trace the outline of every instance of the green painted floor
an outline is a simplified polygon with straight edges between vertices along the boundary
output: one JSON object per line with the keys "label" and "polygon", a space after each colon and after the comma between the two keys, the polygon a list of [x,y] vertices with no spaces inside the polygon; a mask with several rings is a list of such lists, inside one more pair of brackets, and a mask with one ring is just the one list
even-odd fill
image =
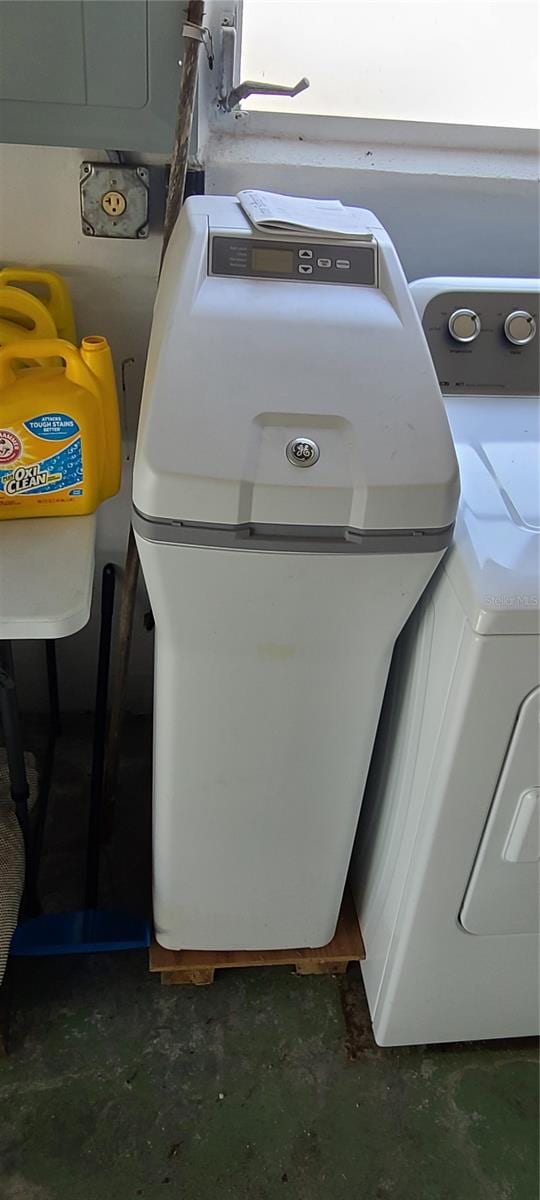
{"label": "green painted floor", "polygon": [[[221,972],[212,988],[167,988],[147,972],[145,953],[139,953],[11,962],[11,1053],[0,1061],[0,1200],[167,1200],[436,1200],[534,1200],[537,1196],[538,1065],[533,1043],[482,1043],[468,1046],[382,1050],[373,1043],[358,969],[343,978],[298,978],[287,969]],[[83,805],[87,779],[84,748],[87,730],[83,723],[64,735],[51,811],[51,829],[43,874],[51,898],[59,869],[76,859],[82,838],[69,814]],[[125,756],[122,790],[127,813],[141,791],[147,768],[147,738],[134,728]],[[128,855],[124,838],[115,876],[129,882],[129,863],[144,857],[141,839]]]}
{"label": "green painted floor", "polygon": [[[533,1200],[537,1193],[536,1128],[537,1072],[533,1047],[505,1045],[384,1051],[371,1044],[359,978],[297,978],[284,969],[223,973],[211,988],[168,988],[147,973],[144,953],[58,961],[18,962],[13,983],[12,1053],[0,1066],[0,1194],[3,1200],[126,1200],[171,1196],[191,1200],[222,1197],[233,1200],[350,1200]],[[353,1031],[348,1041],[342,1006],[344,986]]]}

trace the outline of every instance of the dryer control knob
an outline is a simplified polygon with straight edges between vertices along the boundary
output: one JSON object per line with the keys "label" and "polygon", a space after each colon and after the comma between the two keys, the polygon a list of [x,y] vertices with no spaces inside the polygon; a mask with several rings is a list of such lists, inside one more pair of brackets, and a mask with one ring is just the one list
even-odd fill
{"label": "dryer control knob", "polygon": [[471,310],[466,308],[462,308],[454,311],[451,315],[448,322],[448,328],[451,335],[455,340],[461,343],[468,343],[473,342],[477,338],[481,331],[481,322],[478,314]]}
{"label": "dryer control knob", "polygon": [[533,316],[526,311],[516,310],[508,315],[504,323],[504,332],[508,340],[515,345],[525,345],[532,341],[536,333],[536,322]]}

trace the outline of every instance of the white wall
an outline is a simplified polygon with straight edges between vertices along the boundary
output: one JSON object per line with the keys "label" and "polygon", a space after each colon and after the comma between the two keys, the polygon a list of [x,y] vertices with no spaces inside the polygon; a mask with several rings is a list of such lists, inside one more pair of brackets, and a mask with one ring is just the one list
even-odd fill
{"label": "white wall", "polygon": [[[0,205],[0,264],[23,264],[55,268],[66,278],[73,298],[79,335],[102,334],[110,340],[120,386],[120,365],[127,357],[135,360],[125,368],[126,392],[121,398],[124,433],[124,483],[121,495],[103,505],[99,512],[96,587],[98,591],[100,568],[109,559],[122,564],[129,523],[130,468],[161,246],[160,231],[141,241],[117,241],[83,237],[81,230],[78,195],[79,165],[86,157],[97,161],[105,156],[86,150],[6,145],[0,146],[0,175],[2,182]],[[97,636],[96,611],[88,628],[58,644],[63,705],[83,708],[92,707]],[[151,702],[151,674],[152,638],[141,626],[147,600],[141,587],[136,617],[131,668],[129,702],[133,709],[149,709]],[[38,646],[18,646],[17,661],[22,705],[36,707],[44,698]]]}
{"label": "white wall", "polygon": [[[126,438],[125,478],[122,495],[102,507],[99,514],[98,567],[110,558],[122,563],[129,522],[129,470],[161,247],[159,233],[142,242],[96,240],[82,237],[78,207],[78,175],[80,161],[93,155],[83,150],[5,146],[0,149],[2,196],[0,203],[0,262],[52,266],[66,276],[73,294],[80,333],[101,333],[109,337],[117,366],[128,356],[136,360],[126,371],[127,391],[124,407]],[[375,210],[394,237],[409,279],[429,274],[534,275],[538,273],[537,188],[533,182],[506,180],[502,172],[495,178],[408,174],[369,168],[282,165],[278,162],[233,164],[215,157],[207,168],[207,191],[232,194],[248,185],[305,195],[331,196]],[[86,630],[58,645],[64,705],[84,708],[92,705],[97,631],[94,620]],[[129,708],[138,711],[150,709],[152,637],[143,630],[142,619],[147,602],[141,588],[136,617],[128,699]],[[23,703],[36,708],[36,646],[20,654]]]}

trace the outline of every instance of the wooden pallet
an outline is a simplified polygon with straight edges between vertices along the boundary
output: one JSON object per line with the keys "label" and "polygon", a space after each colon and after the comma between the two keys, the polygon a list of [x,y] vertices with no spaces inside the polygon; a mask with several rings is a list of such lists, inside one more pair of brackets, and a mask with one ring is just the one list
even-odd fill
{"label": "wooden pallet", "polygon": [[160,972],[162,984],[171,985],[187,984],[201,986],[213,983],[215,969],[284,965],[294,966],[298,975],[344,974],[350,961],[364,960],[365,952],[356,914],[351,896],[348,892],[344,898],[336,931],[333,939],[326,947],[267,951],[203,951],[187,950],[173,951],[163,948],[153,939],[149,954],[149,968],[151,972]]}

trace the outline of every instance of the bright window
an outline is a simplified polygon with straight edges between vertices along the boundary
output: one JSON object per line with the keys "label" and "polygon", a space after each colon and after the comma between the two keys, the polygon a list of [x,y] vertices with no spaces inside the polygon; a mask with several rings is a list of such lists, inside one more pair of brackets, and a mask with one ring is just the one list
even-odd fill
{"label": "bright window", "polygon": [[251,96],[242,106],[251,110],[500,127],[539,128],[540,97],[539,0],[301,0],[243,0],[240,78],[292,85],[305,74],[310,80],[310,88],[292,100],[279,97]]}

